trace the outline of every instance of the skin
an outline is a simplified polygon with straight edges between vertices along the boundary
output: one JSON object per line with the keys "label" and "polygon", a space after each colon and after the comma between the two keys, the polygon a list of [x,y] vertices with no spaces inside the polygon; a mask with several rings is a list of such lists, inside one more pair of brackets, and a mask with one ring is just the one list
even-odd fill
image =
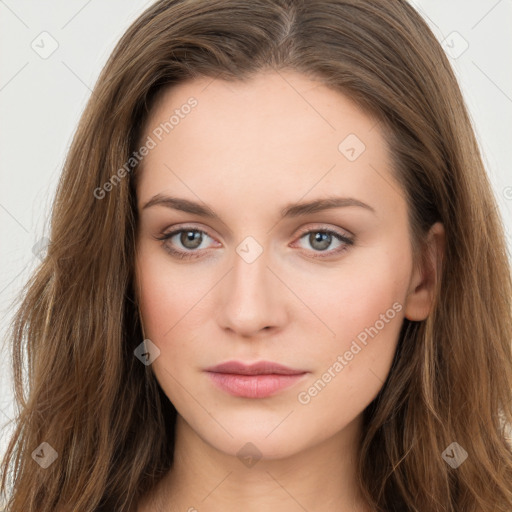
{"label": "skin", "polygon": [[[431,265],[415,266],[403,190],[393,176],[387,148],[379,125],[345,96],[294,72],[265,72],[244,83],[199,78],[169,89],[152,110],[143,140],[193,95],[199,103],[144,158],[136,192],[140,219],[137,244],[136,281],[145,334],[161,351],[151,366],[161,386],[178,411],[174,467],[141,503],[138,511],[332,511],[369,511],[356,485],[355,472],[362,413],[379,392],[389,372],[403,319],[424,320],[431,310],[436,260],[442,255],[444,232],[441,223],[432,227],[426,247]],[[204,368],[229,360],[254,361],[269,360],[309,372],[299,382],[273,396],[260,399],[235,397],[214,386]],[[298,394],[308,390],[349,348],[360,333],[380,319],[395,303],[401,308],[306,405],[298,400]],[[289,204],[328,197],[350,197],[368,204],[374,211],[358,206],[338,207],[282,219],[279,212]],[[207,204],[220,219],[188,213],[160,204],[143,208],[157,193]],[[186,249],[179,234],[166,242],[155,239],[180,227],[206,231],[199,248]],[[352,162],[337,147],[350,134],[355,134],[367,148]],[[250,264],[235,249],[250,235],[263,252]],[[236,455],[248,441],[257,447],[262,458],[249,468]],[[324,251],[313,236],[327,228],[355,240],[350,246],[333,236]],[[198,253],[198,258],[179,259],[169,253],[166,248]]]}

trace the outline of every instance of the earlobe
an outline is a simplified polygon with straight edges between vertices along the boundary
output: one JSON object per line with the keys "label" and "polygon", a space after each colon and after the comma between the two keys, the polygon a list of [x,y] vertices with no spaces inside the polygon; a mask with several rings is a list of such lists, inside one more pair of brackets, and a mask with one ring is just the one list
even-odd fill
{"label": "earlobe", "polygon": [[406,301],[405,316],[408,320],[415,321],[421,321],[426,319],[431,311],[437,287],[437,283],[441,278],[443,260],[445,252],[445,231],[442,223],[436,222],[430,229],[425,243],[423,247],[423,252],[419,258],[420,263],[415,268],[411,277],[410,286]]}

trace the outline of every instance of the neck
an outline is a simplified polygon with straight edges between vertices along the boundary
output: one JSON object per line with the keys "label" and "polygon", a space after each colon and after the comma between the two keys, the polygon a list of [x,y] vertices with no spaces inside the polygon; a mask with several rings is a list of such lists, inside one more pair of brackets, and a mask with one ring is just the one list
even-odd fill
{"label": "neck", "polygon": [[242,460],[235,455],[227,454],[204,442],[178,414],[176,426],[174,466],[159,483],[155,491],[154,511],[163,512],[184,511],[197,512],[222,510],[228,512],[243,510],[249,512],[295,512],[300,509],[345,512],[368,512],[369,509],[362,499],[356,479],[356,465],[361,416],[335,435],[318,444],[287,457],[276,459]]}

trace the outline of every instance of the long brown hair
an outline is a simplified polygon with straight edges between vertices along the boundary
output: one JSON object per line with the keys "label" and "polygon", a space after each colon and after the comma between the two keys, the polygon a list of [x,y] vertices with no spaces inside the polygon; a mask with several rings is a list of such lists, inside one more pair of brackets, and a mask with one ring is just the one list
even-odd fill
{"label": "long brown hair", "polygon": [[[138,169],[124,166],[141,143],[142,129],[159,91],[196,76],[243,81],[264,70],[295,70],[347,95],[382,124],[409,207],[412,240],[419,245],[430,225],[440,220],[446,229],[446,249],[433,313],[423,322],[404,321],[391,371],[380,393],[366,409],[358,470],[360,485],[369,504],[377,511],[460,512],[512,510],[512,451],[506,428],[512,421],[511,279],[503,228],[461,92],[444,52],[425,22],[405,0],[160,0],[145,11],[124,34],[102,72],[78,127],[63,170],[53,208],[48,254],[24,290],[23,299],[11,326],[17,408],[16,429],[3,462],[2,487],[10,512],[131,510],[172,466],[176,412],[151,373],[133,354],[143,339],[133,285],[137,214],[133,179]],[[31,455],[45,441],[56,451],[57,460],[44,470]],[[457,469],[447,463],[445,454],[463,447],[468,457]]]}

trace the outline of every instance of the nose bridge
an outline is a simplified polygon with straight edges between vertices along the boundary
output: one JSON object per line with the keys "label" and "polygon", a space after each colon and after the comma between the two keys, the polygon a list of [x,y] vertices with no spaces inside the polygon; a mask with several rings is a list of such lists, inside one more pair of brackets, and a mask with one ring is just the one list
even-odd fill
{"label": "nose bridge", "polygon": [[233,262],[234,268],[232,274],[232,281],[233,291],[245,297],[246,296],[256,295],[260,296],[264,295],[269,291],[264,289],[267,287],[267,273],[270,271],[267,269],[268,259],[267,254],[262,250],[260,254],[257,254],[255,249],[245,244],[240,244],[236,251],[236,255]]}
{"label": "nose bridge", "polygon": [[223,292],[222,317],[224,326],[245,335],[253,334],[266,327],[278,326],[283,320],[284,305],[279,297],[278,283],[272,273],[267,267],[269,263],[269,255],[262,245],[252,237],[247,237],[236,248],[233,258],[233,268],[226,279]]}
{"label": "nose bridge", "polygon": [[254,309],[254,312],[268,302],[271,294],[270,293],[268,278],[269,270],[267,269],[268,257],[266,251],[255,246],[253,241],[243,242],[237,247],[233,263],[234,267],[232,274],[231,285],[231,294],[238,304],[239,308]]}

